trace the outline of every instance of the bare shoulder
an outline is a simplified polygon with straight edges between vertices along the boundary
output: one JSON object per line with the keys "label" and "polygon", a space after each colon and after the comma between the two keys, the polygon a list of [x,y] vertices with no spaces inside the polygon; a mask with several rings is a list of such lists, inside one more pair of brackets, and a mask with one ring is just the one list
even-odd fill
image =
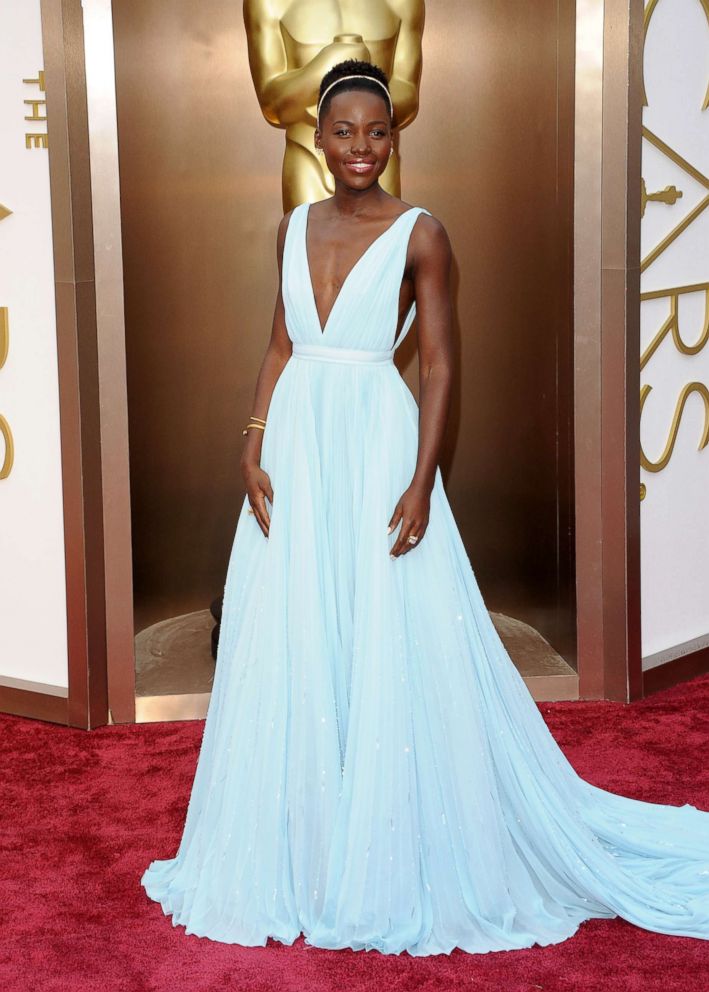
{"label": "bare shoulder", "polygon": [[283,215],[279,223],[277,234],[277,240],[279,244],[282,244],[290,222],[290,220],[296,208],[295,206]]}
{"label": "bare shoulder", "polygon": [[452,255],[452,249],[449,236],[443,223],[431,213],[421,212],[414,223],[410,243],[410,261],[416,264],[425,260],[436,264],[445,266],[449,265]]}
{"label": "bare shoulder", "polygon": [[293,214],[297,208],[298,204],[286,212],[282,217],[279,223],[277,233],[277,247],[280,254],[282,250],[288,228]]}

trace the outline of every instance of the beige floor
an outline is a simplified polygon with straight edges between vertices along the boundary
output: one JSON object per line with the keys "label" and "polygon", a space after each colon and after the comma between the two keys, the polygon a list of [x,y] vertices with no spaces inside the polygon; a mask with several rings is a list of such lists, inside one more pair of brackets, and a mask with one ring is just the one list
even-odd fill
{"label": "beige floor", "polygon": [[[138,722],[203,718],[206,712],[212,685],[215,665],[210,648],[214,620],[208,609],[182,615],[155,623],[140,632],[135,638],[136,660],[136,705]],[[536,630],[527,624],[499,613],[490,613],[502,640],[535,699],[541,701],[578,698],[578,675]]]}

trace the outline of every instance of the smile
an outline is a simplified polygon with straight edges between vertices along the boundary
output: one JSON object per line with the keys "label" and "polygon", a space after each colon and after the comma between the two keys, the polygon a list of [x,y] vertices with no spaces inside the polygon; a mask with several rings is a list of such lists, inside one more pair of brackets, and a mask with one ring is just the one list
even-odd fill
{"label": "smile", "polygon": [[344,162],[345,166],[351,171],[355,172],[358,174],[366,174],[374,169],[376,162]]}

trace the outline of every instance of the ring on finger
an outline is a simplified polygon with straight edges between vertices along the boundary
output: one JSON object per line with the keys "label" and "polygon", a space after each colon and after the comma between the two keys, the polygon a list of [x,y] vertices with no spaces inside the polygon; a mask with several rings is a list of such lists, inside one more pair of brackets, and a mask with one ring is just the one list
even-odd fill
{"label": "ring on finger", "polygon": [[418,535],[410,535],[407,539],[408,543],[413,544],[417,544],[415,543],[419,540]]}

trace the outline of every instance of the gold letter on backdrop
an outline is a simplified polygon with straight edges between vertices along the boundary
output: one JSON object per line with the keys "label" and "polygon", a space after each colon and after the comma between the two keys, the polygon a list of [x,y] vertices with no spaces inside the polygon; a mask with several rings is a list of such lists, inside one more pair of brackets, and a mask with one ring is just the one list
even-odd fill
{"label": "gold letter on backdrop", "polygon": [[[421,73],[421,47],[424,18],[424,0],[401,0],[394,11],[388,3],[346,4],[338,0],[322,0],[316,4],[308,0],[245,0],[243,8],[251,73],[262,113],[269,123],[285,130],[286,143],[282,177],[283,212],[302,202],[324,199],[334,192],[334,181],[324,161],[314,151],[315,116],[320,82],[324,74],[338,62],[351,58],[369,61],[381,67],[389,78],[394,114],[394,125],[398,132],[414,120],[418,109],[418,89]],[[382,187],[393,195],[400,196],[400,178],[398,148],[395,142],[395,150],[380,180]]]}
{"label": "gold letter on backdrop", "polygon": [[[0,480],[9,477],[13,465],[14,455],[14,446],[12,432],[9,424],[4,416],[0,413],[0,431],[4,444],[4,454],[0,468]],[[9,311],[7,307],[0,307],[0,370],[5,363],[9,352]]]}
{"label": "gold letter on backdrop", "polygon": [[[670,287],[641,293],[641,302],[659,298],[668,298],[670,302],[670,313],[641,355],[640,370],[644,370],[670,331],[676,348],[684,355],[693,356],[702,351],[709,337],[709,283],[696,283],[691,285]],[[642,274],[695,223],[709,206],[709,178],[647,126],[642,126],[642,137],[663,155],[667,165],[671,163],[686,177],[690,178],[704,190],[703,195],[678,218],[672,228],[642,259],[640,268]],[[684,385],[677,400],[669,435],[661,456],[656,461],[648,457],[641,442],[641,466],[645,471],[657,473],[663,470],[670,461],[687,399],[693,393],[700,394],[704,404],[704,424],[699,445],[699,451],[709,445],[709,390],[703,382],[693,381]],[[705,293],[705,317],[702,332],[694,345],[687,345],[680,335],[679,304],[680,296],[700,292]],[[644,177],[641,181],[641,217],[645,217],[647,206],[652,203],[681,208],[674,213],[681,213],[684,191],[675,184],[666,184],[662,190],[648,191]],[[645,41],[651,20],[658,5],[658,0],[651,0],[645,5],[644,22]],[[644,383],[641,387],[640,404],[641,423],[645,403],[653,386]],[[700,105],[703,112],[709,108],[709,86]],[[709,0],[699,1],[709,22]],[[640,496],[643,500],[647,493],[646,485],[641,483]],[[643,81],[643,106],[648,107],[648,100]],[[642,68],[645,73],[645,52],[643,52]]]}

